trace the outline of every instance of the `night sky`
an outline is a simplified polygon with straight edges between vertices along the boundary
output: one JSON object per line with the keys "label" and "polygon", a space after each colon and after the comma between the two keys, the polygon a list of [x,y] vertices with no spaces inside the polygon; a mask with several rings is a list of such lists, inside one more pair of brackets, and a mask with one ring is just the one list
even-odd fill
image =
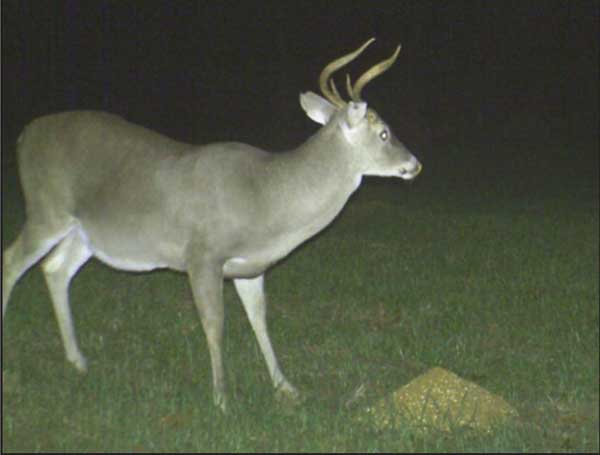
{"label": "night sky", "polygon": [[[426,170],[437,161],[468,167],[471,154],[511,150],[516,155],[532,150],[547,149],[549,154],[574,152],[586,168],[598,166],[598,1],[589,1],[351,1],[213,1],[42,1],[2,0],[2,128],[3,164],[14,167],[13,146],[23,126],[37,116],[70,109],[95,109],[111,111],[181,141],[199,143],[223,140],[238,140],[272,150],[284,150],[296,146],[318,128],[306,118],[297,101],[300,91],[316,90],[320,69],[330,60],[359,46],[372,35],[378,39],[348,70],[355,78],[371,65],[391,55],[398,42],[404,46],[394,67],[367,87],[362,95],[394,129],[397,136],[422,160]],[[451,161],[446,154],[450,144],[458,150]],[[343,74],[338,75],[338,86],[343,86]]]}

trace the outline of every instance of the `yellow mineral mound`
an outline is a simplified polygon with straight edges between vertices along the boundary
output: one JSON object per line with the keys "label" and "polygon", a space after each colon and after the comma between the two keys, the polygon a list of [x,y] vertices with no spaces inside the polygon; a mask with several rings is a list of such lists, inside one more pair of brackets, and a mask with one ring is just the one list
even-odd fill
{"label": "yellow mineral mound", "polygon": [[468,428],[482,432],[491,432],[494,426],[518,415],[517,411],[502,398],[489,392],[476,384],[465,380],[442,368],[433,368],[368,408],[363,416],[372,421],[378,429],[392,428],[403,428],[409,425],[420,431],[434,430],[447,431],[460,428]]}

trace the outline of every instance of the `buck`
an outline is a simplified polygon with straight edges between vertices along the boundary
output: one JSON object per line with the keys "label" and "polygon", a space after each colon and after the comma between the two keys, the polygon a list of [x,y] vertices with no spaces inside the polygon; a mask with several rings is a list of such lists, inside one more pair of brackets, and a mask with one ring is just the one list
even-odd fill
{"label": "buck", "polygon": [[18,139],[19,171],[28,215],[21,232],[3,256],[3,320],[11,290],[19,278],[40,259],[67,358],[81,372],[87,371],[86,361],[77,344],[69,303],[68,289],[71,279],[92,256],[119,270],[138,271],[166,268],[187,272],[211,358],[214,403],[223,410],[227,409],[222,354],[222,337],[224,318],[223,279],[232,279],[259,343],[276,393],[295,399],[300,395],[280,370],[267,330],[264,272],[298,246],[330,224],[359,185],[364,175],[389,176],[410,180],[419,174],[422,165],[395,137],[386,123],[360,98],[363,86],[392,66],[400,51],[399,45],[391,57],[370,68],[353,85],[347,76],[348,102],[341,97],[332,78],[333,73],[356,58],[375,38],[371,38],[356,50],[333,61],[323,68],[318,82],[324,98],[310,91],[300,95],[300,104],[309,118],[324,126],[296,149],[281,153],[270,153],[246,144],[230,142],[193,146],[175,141],[105,112],[75,111],[45,116],[30,122]]}

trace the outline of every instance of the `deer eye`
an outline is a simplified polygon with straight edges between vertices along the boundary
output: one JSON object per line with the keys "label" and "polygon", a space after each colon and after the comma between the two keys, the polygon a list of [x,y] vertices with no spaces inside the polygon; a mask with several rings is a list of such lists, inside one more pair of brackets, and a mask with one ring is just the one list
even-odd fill
{"label": "deer eye", "polygon": [[387,130],[382,130],[379,134],[380,139],[385,142],[386,141],[388,140],[389,136],[389,134]]}

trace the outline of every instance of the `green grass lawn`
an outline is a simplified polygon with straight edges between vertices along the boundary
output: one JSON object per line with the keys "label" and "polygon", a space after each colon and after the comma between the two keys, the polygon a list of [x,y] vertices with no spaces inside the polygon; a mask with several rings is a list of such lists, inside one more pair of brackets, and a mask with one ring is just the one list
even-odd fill
{"label": "green grass lawn", "polygon": [[[599,251],[598,175],[586,165],[566,166],[577,151],[558,152],[546,172],[538,169],[539,163],[510,163],[519,152],[505,153],[506,161],[476,158],[453,165],[454,150],[446,150],[443,157],[423,157],[424,173],[412,184],[386,179],[368,179],[333,225],[267,273],[270,333],[284,373],[308,398],[293,410],[275,402],[264,361],[231,283],[224,288],[227,314],[224,347],[230,411],[225,417],[212,405],[210,365],[207,348],[185,275],[168,272],[133,274],[115,271],[94,260],[84,267],[71,286],[71,299],[80,346],[91,364],[89,373],[82,377],[66,363],[50,300],[38,267],[31,270],[14,289],[2,330],[3,405],[2,436],[4,451],[531,451],[598,451]],[[379,432],[353,418],[361,409],[434,366],[441,366],[504,397],[521,415],[517,421],[492,435],[480,436],[466,432],[420,437],[398,429]],[[3,249],[13,240],[23,220],[23,207],[11,169],[3,174]],[[346,406],[355,390],[363,384],[366,396]]]}

